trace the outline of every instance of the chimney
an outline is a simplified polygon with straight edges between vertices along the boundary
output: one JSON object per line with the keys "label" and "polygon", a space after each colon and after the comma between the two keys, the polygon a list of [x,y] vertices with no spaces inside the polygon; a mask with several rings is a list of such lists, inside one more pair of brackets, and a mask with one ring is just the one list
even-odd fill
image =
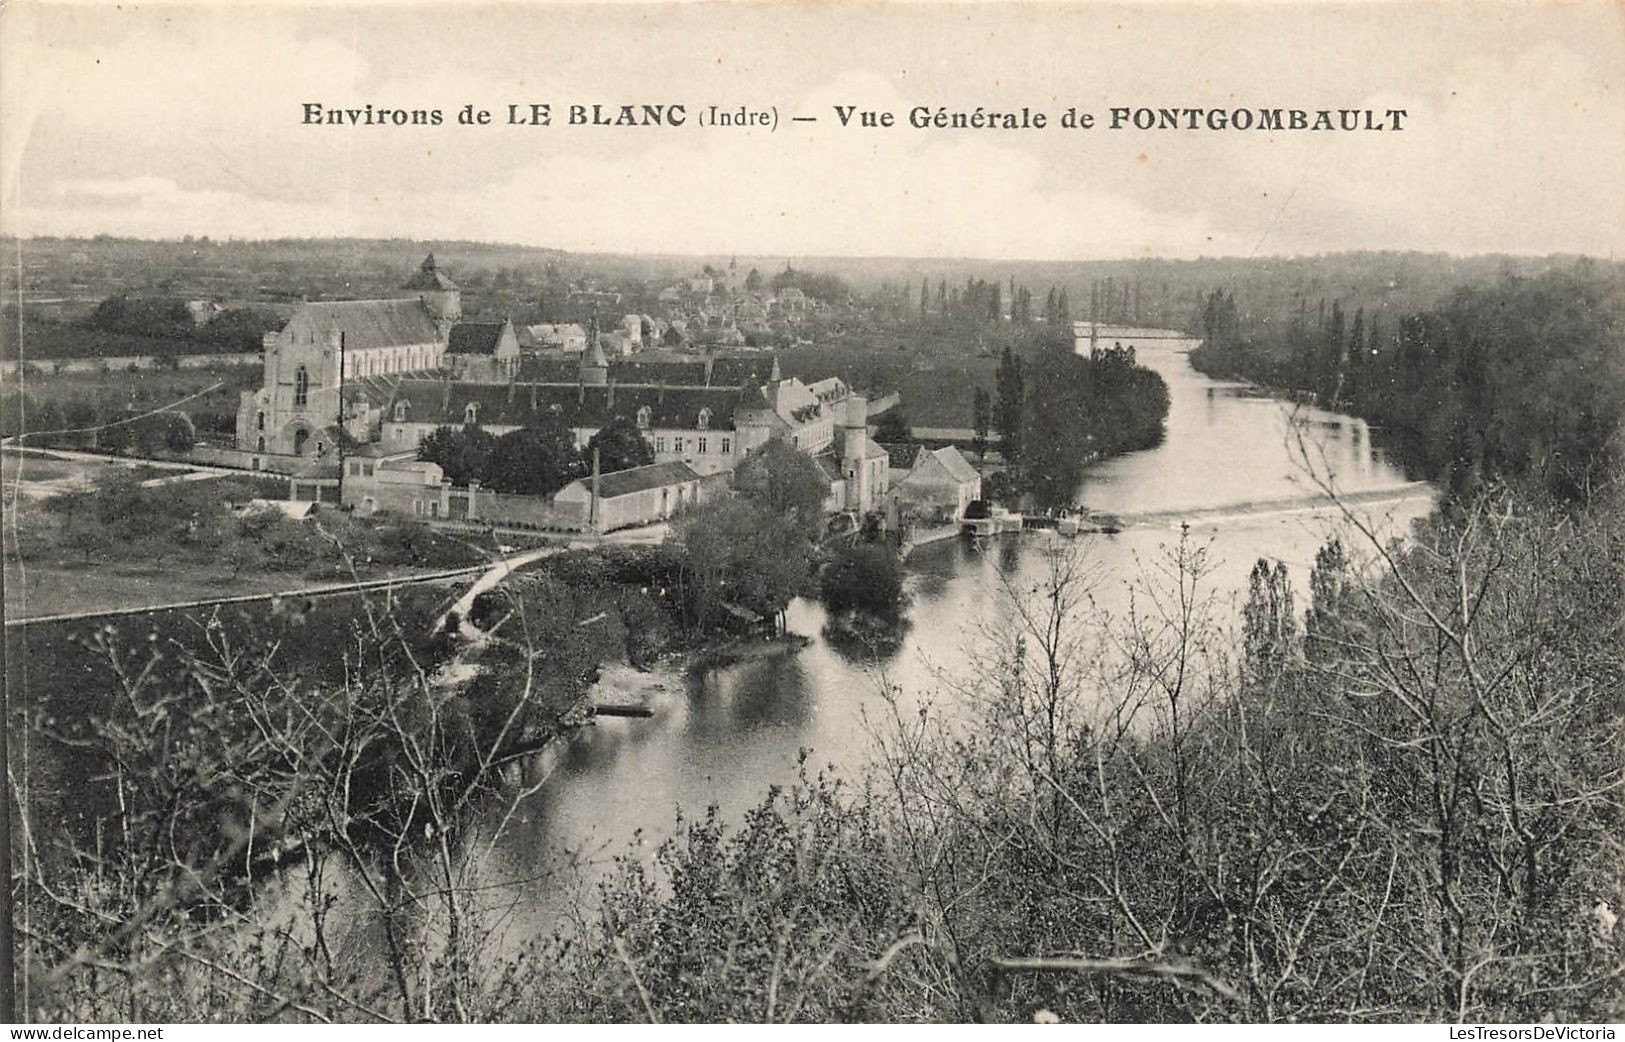
{"label": "chimney", "polygon": [[666,381],[662,377],[657,394],[657,403],[663,403],[664,393],[666,386]]}
{"label": "chimney", "polygon": [[533,414],[537,410],[537,387],[534,383],[530,385],[530,409]]}
{"label": "chimney", "polygon": [[613,408],[615,397],[615,381],[611,378],[607,384],[607,401],[606,403],[609,408]]}

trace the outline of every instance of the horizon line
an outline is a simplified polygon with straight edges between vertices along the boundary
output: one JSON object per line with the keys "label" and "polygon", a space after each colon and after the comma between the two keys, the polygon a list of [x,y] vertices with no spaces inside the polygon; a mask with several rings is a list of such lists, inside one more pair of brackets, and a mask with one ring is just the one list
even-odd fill
{"label": "horizon line", "polygon": [[0,242],[56,241],[93,243],[100,241],[184,245],[206,241],[211,244],[344,243],[399,243],[417,246],[434,245],[523,250],[587,257],[666,258],[677,259],[727,257],[761,260],[783,258],[788,266],[794,259],[839,261],[1016,264],[1104,264],[1244,262],[1274,259],[1297,260],[1345,256],[1395,254],[1440,257],[1462,260],[1479,258],[1554,259],[1590,260],[1610,264],[1621,263],[1613,253],[1604,256],[1576,250],[1528,251],[1509,249],[1470,252],[1412,247],[1361,248],[1302,253],[1220,254],[1088,257],[1006,257],[888,253],[821,253],[718,251],[647,251],[604,249],[578,249],[485,239],[423,238],[404,236],[284,236],[260,237],[229,235],[223,238],[207,234],[181,233],[173,237],[102,233],[86,235],[0,232]]}

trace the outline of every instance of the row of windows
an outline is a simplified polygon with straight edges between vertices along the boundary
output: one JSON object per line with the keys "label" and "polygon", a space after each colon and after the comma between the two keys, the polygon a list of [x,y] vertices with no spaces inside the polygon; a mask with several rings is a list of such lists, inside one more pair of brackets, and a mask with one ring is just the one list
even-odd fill
{"label": "row of windows", "polygon": [[[732,436],[723,436],[714,440],[706,436],[701,436],[694,438],[658,436],[652,439],[654,448],[657,453],[665,453],[669,451],[680,454],[690,450],[699,455],[710,454],[714,444],[716,452],[727,456],[732,450]],[[391,439],[397,443],[406,440],[408,432],[406,428],[396,426],[391,433]],[[427,427],[418,427],[415,434],[416,443],[421,444],[431,429]]]}
{"label": "row of windows", "polygon": [[[651,410],[647,405],[639,408],[636,417],[636,424],[643,429],[651,427],[652,415]],[[713,414],[709,408],[702,408],[697,415],[696,429],[705,430],[709,428]]]}
{"label": "row of windows", "polygon": [[[366,352],[357,357],[347,357],[344,366],[346,376],[369,376],[403,369],[408,371],[433,368],[435,364],[429,347],[412,348],[400,359],[407,364],[400,366],[390,364],[395,360],[381,352]],[[294,379],[294,406],[301,409],[309,405],[310,377],[306,366],[301,365],[296,368]],[[397,419],[404,418],[403,410],[397,406]]]}
{"label": "row of windows", "polygon": [[350,352],[346,354],[344,361],[344,373],[346,377],[362,377],[400,371],[410,371],[436,368],[438,364],[433,347],[426,345],[404,349],[388,349]]}
{"label": "row of windows", "polygon": [[[683,454],[691,444],[695,454],[703,455],[710,452],[711,439],[701,436],[691,440],[680,436],[675,436],[669,439],[672,453]],[[718,439],[717,451],[725,455],[731,452],[731,437],[725,436]],[[664,436],[656,436],[653,440],[656,453],[667,453],[668,439]]]}

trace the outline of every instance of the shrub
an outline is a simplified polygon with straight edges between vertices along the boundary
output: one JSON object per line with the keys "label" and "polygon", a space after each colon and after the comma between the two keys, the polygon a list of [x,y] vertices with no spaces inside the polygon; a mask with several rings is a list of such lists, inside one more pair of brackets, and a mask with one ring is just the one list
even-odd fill
{"label": "shrub", "polygon": [[826,607],[833,611],[863,611],[878,614],[896,613],[906,601],[902,579],[902,567],[895,554],[886,548],[875,544],[861,544],[845,550],[826,567],[822,577],[821,594]]}

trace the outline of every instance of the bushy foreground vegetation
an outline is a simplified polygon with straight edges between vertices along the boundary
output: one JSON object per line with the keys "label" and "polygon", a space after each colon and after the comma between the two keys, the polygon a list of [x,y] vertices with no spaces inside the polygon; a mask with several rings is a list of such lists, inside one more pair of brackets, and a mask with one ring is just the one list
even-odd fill
{"label": "bushy foreground vegetation", "polygon": [[375,576],[391,568],[452,568],[479,563],[487,557],[461,539],[435,533],[421,523],[408,520],[366,520],[331,511],[317,520],[294,521],[266,500],[286,498],[287,480],[241,476],[143,486],[142,475],[119,470],[100,474],[92,487],[36,501],[21,498],[10,510],[7,554],[29,565],[77,569],[120,564],[161,568],[185,565],[224,569],[228,577],[266,572],[332,579]]}
{"label": "bushy foreground vegetation", "polygon": [[[1301,614],[1278,569],[1257,569],[1241,634],[1227,634],[1207,583],[1206,549],[1182,540],[1140,585],[1129,616],[1092,626],[1088,562],[1058,548],[1038,588],[1008,592],[1011,626],[988,634],[978,674],[943,679],[939,698],[962,708],[897,712],[868,780],[808,777],[737,822],[689,821],[652,865],[630,854],[557,939],[498,944],[506,869],[490,858],[491,830],[534,788],[527,774],[501,769],[491,739],[523,714],[482,712],[428,669],[344,670],[323,684],[286,685],[244,648],[211,637],[208,657],[181,658],[185,697],[213,707],[177,729],[160,710],[184,692],[143,683],[145,651],[128,649],[97,740],[135,752],[168,735],[164,767],[132,755],[117,822],[137,841],[110,861],[38,861],[29,969],[40,1014],[147,1018],[789,1020],[1605,1020],[1618,1018],[1625,944],[1613,921],[1622,900],[1620,625],[1625,534],[1617,501],[1578,516],[1493,497],[1427,524],[1411,543],[1323,548]],[[591,605],[537,614],[534,600],[503,638],[556,656]],[[386,616],[350,631],[346,663],[406,654],[411,647]],[[174,813],[237,801],[175,842]],[[248,853],[298,849],[277,873]],[[252,728],[217,724],[253,700]],[[361,839],[369,828],[395,852],[384,860]],[[315,845],[344,822],[356,839]]]}
{"label": "bushy foreground vegetation", "polygon": [[[775,797],[732,829],[696,822],[665,852],[658,884],[633,865],[609,888],[587,944],[574,944],[536,1016],[686,1019],[1447,1020],[1616,1020],[1625,945],[1613,922],[1622,896],[1621,797],[1620,525],[1617,514],[1579,519],[1509,512],[1506,501],[1483,501],[1457,521],[1433,523],[1410,550],[1384,549],[1365,570],[1337,543],[1322,551],[1302,617],[1273,569],[1261,569],[1235,663],[1210,611],[1203,548],[1181,543],[1165,563],[1175,588],[1144,587],[1142,608],[1109,637],[1071,623],[1087,608],[1088,574],[1064,555],[988,658],[984,675],[954,682],[985,709],[968,727],[928,716],[896,720],[882,769],[862,793],[819,779]],[[1108,639],[1129,652],[1101,672],[1091,667]]]}

